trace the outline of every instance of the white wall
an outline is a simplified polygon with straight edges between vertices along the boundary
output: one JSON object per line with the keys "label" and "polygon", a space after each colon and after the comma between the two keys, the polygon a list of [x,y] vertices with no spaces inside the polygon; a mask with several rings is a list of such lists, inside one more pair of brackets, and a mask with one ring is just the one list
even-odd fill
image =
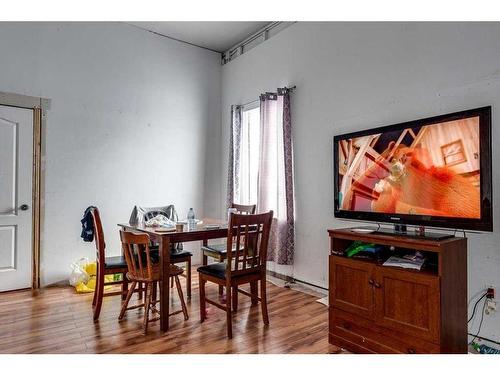
{"label": "white wall", "polygon": [[[500,175],[494,166],[500,165],[500,153],[496,146],[500,139],[498,124],[500,109],[500,52],[498,41],[500,37],[500,24],[367,23],[363,24],[298,22],[222,68],[222,127],[220,176],[213,175],[207,188],[220,190],[220,207],[225,203],[228,137],[230,105],[247,102],[256,99],[260,93],[288,85],[297,84],[297,90],[292,96],[292,113],[294,144],[296,200],[296,252],[293,272],[295,277],[318,285],[327,286],[328,228],[348,226],[353,224],[333,219],[333,185],[332,138],[336,134],[488,105],[493,105],[493,156],[494,208],[498,210],[496,191],[500,191]],[[500,221],[496,213],[494,234],[469,235],[469,297],[473,296],[486,285],[492,284],[500,288]],[[500,311],[491,316],[486,316],[481,334],[498,340],[500,336]]]}
{"label": "white wall", "polygon": [[109,255],[120,255],[117,223],[127,221],[134,204],[151,205],[175,203],[180,216],[185,216],[189,207],[194,207],[198,215],[202,215],[205,194],[206,138],[220,127],[220,58],[218,54],[161,37],[122,23],[0,23],[0,91],[50,98],[51,104],[46,121],[44,170],[45,176],[44,212],[42,229],[41,276],[43,285],[67,279],[70,263],[83,256],[95,258],[94,243],[83,243],[80,237],[80,220],[87,205],[96,205],[100,208]]}

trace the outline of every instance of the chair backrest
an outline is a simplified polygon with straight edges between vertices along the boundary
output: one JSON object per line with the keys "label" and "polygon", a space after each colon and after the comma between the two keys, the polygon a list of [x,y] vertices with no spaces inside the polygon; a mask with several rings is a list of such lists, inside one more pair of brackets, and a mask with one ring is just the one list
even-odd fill
{"label": "chair backrest", "polygon": [[[166,205],[168,206],[149,207],[135,206],[131,214],[129,221],[130,224],[135,224],[144,223],[159,214],[163,215],[169,219],[176,222],[178,221],[178,216],[174,205]],[[170,250],[183,251],[183,243],[170,243]],[[152,244],[156,244],[153,241]]]}
{"label": "chair backrest", "polygon": [[228,278],[240,275],[257,272],[265,272],[268,247],[273,211],[260,214],[231,214],[228,227],[227,248],[227,270],[226,274]]}
{"label": "chair backrest", "polygon": [[174,205],[166,205],[168,206],[150,207],[135,206],[131,214],[129,221],[130,224],[134,224],[143,223],[159,214],[161,214],[165,216],[169,219],[174,221],[178,221],[178,217]]}
{"label": "chair backrest", "polygon": [[120,236],[122,244],[123,253],[124,253],[128,269],[128,275],[132,280],[134,279],[146,281],[153,281],[153,269],[150,254],[150,246],[149,248],[150,239],[149,235],[145,233],[137,233],[122,231],[120,231]]}
{"label": "chair backrest", "polygon": [[238,214],[255,214],[256,209],[256,205],[245,205],[237,204],[233,202],[231,205],[231,208],[235,208],[236,209]]}
{"label": "chair backrest", "polygon": [[91,207],[90,212],[92,217],[94,234],[94,240],[96,247],[96,259],[99,265],[103,267],[105,262],[105,245],[104,234],[100,217],[99,211],[97,207]]}

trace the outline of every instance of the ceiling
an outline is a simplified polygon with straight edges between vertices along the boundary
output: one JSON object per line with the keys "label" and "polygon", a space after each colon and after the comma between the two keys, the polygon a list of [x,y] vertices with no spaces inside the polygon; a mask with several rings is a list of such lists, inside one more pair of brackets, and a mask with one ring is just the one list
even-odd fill
{"label": "ceiling", "polygon": [[223,52],[227,50],[269,24],[271,22],[214,22],[187,22],[174,21],[170,22],[132,22],[131,24],[146,30],[154,32],[165,36],[183,41],[218,52]]}

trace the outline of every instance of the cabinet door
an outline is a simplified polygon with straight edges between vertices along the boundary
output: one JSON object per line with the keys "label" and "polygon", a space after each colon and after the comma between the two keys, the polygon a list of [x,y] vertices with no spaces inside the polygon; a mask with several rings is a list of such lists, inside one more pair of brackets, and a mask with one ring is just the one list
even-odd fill
{"label": "cabinet door", "polygon": [[432,275],[386,267],[377,267],[374,286],[375,296],[375,317],[377,325],[384,326],[399,332],[439,343],[440,300],[439,283],[439,277]]}
{"label": "cabinet door", "polygon": [[371,284],[374,270],[374,265],[363,261],[349,259],[331,255],[330,258],[329,291],[330,305],[351,313],[357,314],[369,319],[373,319],[374,303],[374,298]]}

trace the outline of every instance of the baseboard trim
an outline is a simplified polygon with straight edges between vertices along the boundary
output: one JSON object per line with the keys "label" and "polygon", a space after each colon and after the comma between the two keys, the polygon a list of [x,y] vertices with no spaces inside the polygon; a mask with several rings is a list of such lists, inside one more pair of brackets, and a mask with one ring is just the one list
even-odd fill
{"label": "baseboard trim", "polygon": [[317,288],[326,291],[328,291],[328,289],[302,280],[294,278],[290,276],[279,273],[278,273],[274,271],[267,270],[266,273],[268,275],[282,280],[288,283],[299,283]]}
{"label": "baseboard trim", "polygon": [[266,270],[266,274],[289,283],[291,283],[295,282],[294,278],[290,276],[275,272],[276,271]]}

